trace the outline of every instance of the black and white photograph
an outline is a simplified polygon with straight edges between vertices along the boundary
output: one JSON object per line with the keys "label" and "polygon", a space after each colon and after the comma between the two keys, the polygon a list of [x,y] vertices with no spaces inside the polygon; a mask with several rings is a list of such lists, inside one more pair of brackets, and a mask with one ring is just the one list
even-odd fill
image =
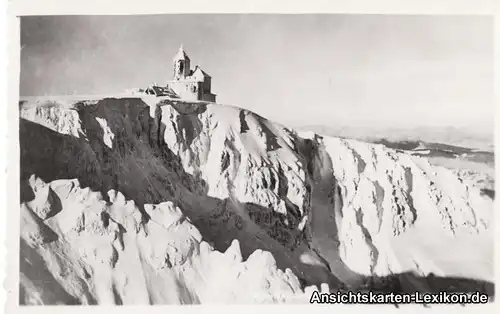
{"label": "black and white photograph", "polygon": [[19,56],[18,117],[8,122],[18,125],[18,180],[7,183],[19,190],[19,217],[16,249],[8,254],[16,254],[16,306],[35,309],[45,306],[110,306],[292,304],[342,306],[366,305],[369,312],[381,305],[390,308],[482,305],[495,303],[494,242],[495,158],[494,17],[486,15],[311,13],[154,13],[110,15],[28,15],[19,17]]}

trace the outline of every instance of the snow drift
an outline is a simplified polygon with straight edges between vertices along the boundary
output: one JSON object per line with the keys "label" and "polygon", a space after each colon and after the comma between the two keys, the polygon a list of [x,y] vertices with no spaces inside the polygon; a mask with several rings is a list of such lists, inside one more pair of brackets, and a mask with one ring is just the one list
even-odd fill
{"label": "snow drift", "polygon": [[386,291],[462,291],[481,290],[492,294],[493,262],[493,201],[449,170],[429,165],[425,158],[398,152],[381,145],[297,132],[271,122],[251,112],[234,107],[157,98],[145,97],[76,101],[62,100],[21,102],[20,109],[21,189],[20,304],[157,304],[307,302],[311,290],[366,289]]}

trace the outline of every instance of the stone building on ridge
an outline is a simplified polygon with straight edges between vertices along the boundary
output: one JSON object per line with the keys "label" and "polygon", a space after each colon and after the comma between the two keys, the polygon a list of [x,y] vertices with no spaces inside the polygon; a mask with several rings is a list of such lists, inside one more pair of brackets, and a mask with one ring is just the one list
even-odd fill
{"label": "stone building on ridge", "polygon": [[191,69],[190,59],[181,45],[173,60],[173,79],[167,82],[167,87],[177,94],[181,99],[192,100],[199,100],[211,102],[216,102],[216,95],[211,93],[211,76],[202,70],[199,66],[195,66],[194,70]]}
{"label": "stone building on ridge", "polygon": [[126,91],[135,94],[143,94],[152,95],[158,97],[163,97],[178,98],[186,100],[195,100],[211,102],[216,102],[216,95],[211,92],[211,76],[202,70],[198,65],[192,70],[191,68],[190,59],[181,46],[173,59],[173,75],[171,80],[167,81],[165,85],[159,85],[155,83],[144,89],[141,88],[128,90]]}

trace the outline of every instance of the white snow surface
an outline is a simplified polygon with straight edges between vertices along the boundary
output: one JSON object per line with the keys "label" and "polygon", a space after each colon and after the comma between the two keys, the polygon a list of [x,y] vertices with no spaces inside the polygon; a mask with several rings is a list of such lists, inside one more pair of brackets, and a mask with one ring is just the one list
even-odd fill
{"label": "white snow surface", "polygon": [[401,284],[422,290],[430,290],[428,283],[413,279],[433,274],[439,277],[491,282],[493,278],[493,201],[480,193],[480,189],[462,180],[450,170],[430,165],[426,159],[365,142],[295,132],[246,110],[230,106],[158,99],[130,97],[72,101],[27,101],[20,106],[21,182],[21,230],[20,283],[22,304],[160,304],[307,302],[312,290],[319,286],[325,291],[359,286],[369,278],[399,275]]}

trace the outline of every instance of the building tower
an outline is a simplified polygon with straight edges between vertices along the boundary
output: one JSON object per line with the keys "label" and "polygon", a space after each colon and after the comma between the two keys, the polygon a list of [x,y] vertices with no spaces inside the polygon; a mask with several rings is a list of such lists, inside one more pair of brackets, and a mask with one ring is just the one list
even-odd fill
{"label": "building tower", "polygon": [[177,53],[174,57],[173,62],[174,76],[174,80],[180,80],[184,79],[188,76],[190,75],[190,60],[186,53],[185,52],[182,45],[181,45]]}
{"label": "building tower", "polygon": [[169,80],[166,87],[179,97],[186,100],[200,100],[210,102],[215,102],[216,98],[216,95],[211,93],[211,77],[198,66],[195,67],[194,71],[191,70],[190,59],[184,50],[182,44],[173,59],[173,79]]}

